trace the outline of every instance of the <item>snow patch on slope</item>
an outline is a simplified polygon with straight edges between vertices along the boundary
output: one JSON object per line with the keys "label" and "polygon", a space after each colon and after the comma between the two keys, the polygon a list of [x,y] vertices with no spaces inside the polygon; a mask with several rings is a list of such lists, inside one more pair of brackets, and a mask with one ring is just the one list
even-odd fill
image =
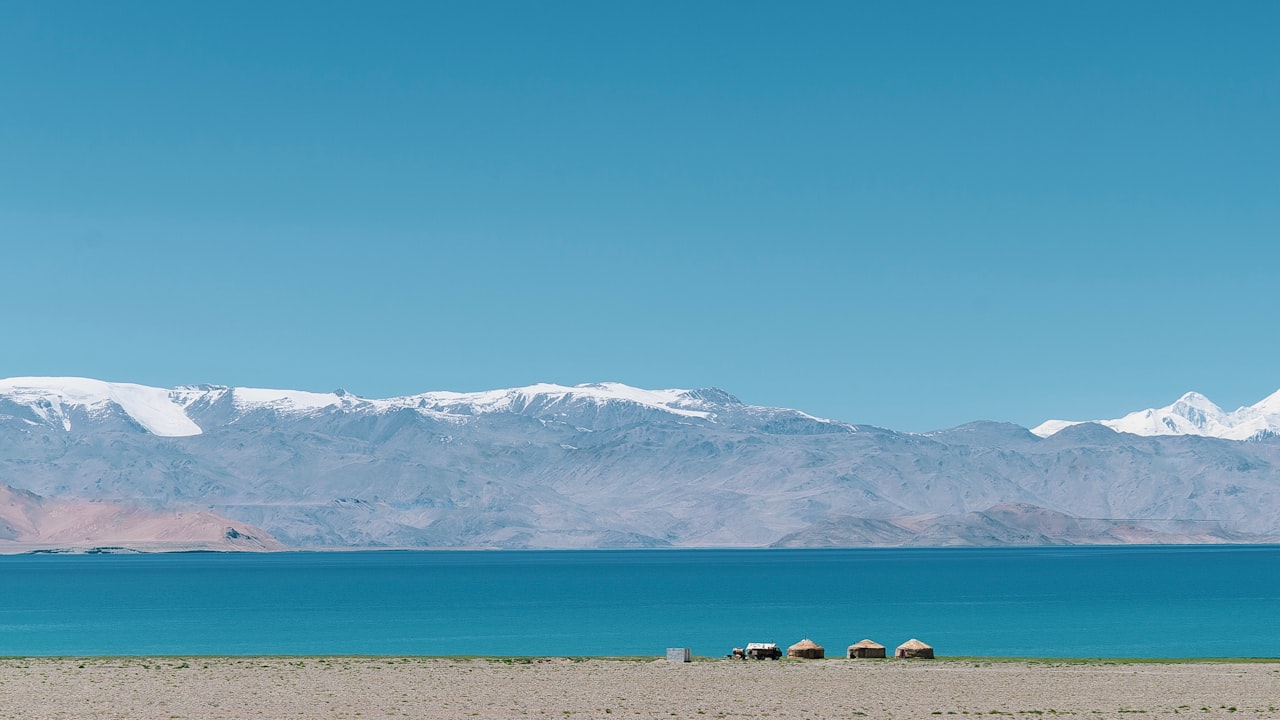
{"label": "snow patch on slope", "polygon": [[344,396],[333,393],[318,393],[303,391],[236,387],[231,390],[236,407],[242,409],[253,409],[265,407],[288,412],[309,412],[342,405]]}
{"label": "snow patch on slope", "polygon": [[16,403],[28,406],[36,416],[52,424],[60,425],[68,432],[71,428],[70,407],[84,407],[91,413],[108,412],[111,405],[117,406],[141,426],[153,434],[164,437],[182,437],[202,434],[201,428],[185,414],[183,405],[175,401],[172,391],[128,383],[113,383],[78,377],[21,377],[0,380],[0,395]]}

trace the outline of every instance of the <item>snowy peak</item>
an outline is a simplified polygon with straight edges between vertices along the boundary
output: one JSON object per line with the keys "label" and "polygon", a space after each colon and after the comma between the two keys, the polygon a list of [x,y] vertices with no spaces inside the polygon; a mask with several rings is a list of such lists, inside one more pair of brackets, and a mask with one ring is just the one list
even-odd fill
{"label": "snowy peak", "polygon": [[1186,393],[1177,400],[1174,404],[1175,407],[1183,407],[1207,412],[1221,414],[1221,409],[1207,397],[1197,392],[1192,391]]}
{"label": "snowy peak", "polygon": [[1196,427],[1205,428],[1213,424],[1223,422],[1226,418],[1226,413],[1218,406],[1203,395],[1195,392],[1188,392],[1171,406],[1172,412],[1185,419]]}
{"label": "snowy peak", "polygon": [[115,407],[150,433],[164,437],[181,437],[201,434],[201,428],[186,415],[179,392],[127,383],[113,383],[79,377],[52,377],[48,378],[20,377],[0,380],[0,401],[7,401],[29,412],[28,421],[53,425],[70,431],[77,416],[92,418],[110,414]]}
{"label": "snowy peak", "polygon": [[[1192,435],[1234,440],[1252,440],[1280,433],[1280,391],[1254,405],[1227,412],[1203,395],[1189,391],[1169,406],[1138,411],[1117,419],[1092,421],[1120,432],[1144,436]],[[1048,420],[1031,431],[1037,435],[1048,437],[1065,428],[1085,421]]]}
{"label": "snowy peak", "polygon": [[681,403],[692,406],[740,406],[744,404],[736,397],[720,388],[709,387],[693,390],[683,391],[681,395]]}

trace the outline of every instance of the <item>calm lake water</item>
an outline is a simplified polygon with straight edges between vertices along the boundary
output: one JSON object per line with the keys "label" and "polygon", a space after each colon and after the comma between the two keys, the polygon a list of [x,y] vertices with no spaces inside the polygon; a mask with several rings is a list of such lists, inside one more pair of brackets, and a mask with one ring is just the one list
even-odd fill
{"label": "calm lake water", "polygon": [[0,557],[0,655],[229,654],[660,655],[667,646],[689,646],[698,655],[721,655],[749,641],[771,641],[786,646],[808,635],[839,657],[846,646],[867,636],[891,648],[913,636],[935,646],[939,655],[1097,657],[1280,656],[1280,546],[1223,547],[1170,547],[962,549],[567,551],[294,553],[267,555],[209,554]]}

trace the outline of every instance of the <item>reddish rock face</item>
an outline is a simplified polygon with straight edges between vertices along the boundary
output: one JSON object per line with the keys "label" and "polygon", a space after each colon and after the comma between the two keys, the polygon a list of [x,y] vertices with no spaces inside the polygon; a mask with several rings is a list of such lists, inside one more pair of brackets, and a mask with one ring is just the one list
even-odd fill
{"label": "reddish rock face", "polygon": [[183,550],[264,551],[283,550],[284,546],[263,530],[207,511],[159,512],[121,503],[53,500],[0,483],[0,553],[23,552],[40,549],[79,550],[107,547],[146,551],[166,551]]}

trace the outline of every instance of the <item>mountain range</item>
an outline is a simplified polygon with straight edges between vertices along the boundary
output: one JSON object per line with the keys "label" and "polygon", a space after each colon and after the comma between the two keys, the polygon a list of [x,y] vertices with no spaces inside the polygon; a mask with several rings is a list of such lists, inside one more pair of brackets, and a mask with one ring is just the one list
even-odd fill
{"label": "mountain range", "polygon": [[1088,424],[1050,420],[1033,431],[1011,424],[979,422],[933,433],[908,433],[814,417],[798,410],[752,406],[719,389],[645,390],[611,382],[570,387],[546,384],[476,393],[432,392],[390,399],[366,399],[341,391],[325,393],[202,385],[166,389],[77,378],[0,379],[0,551],[118,546],[139,549],[239,549],[405,547],[475,547],[498,548],[1072,544],[1106,543],[1270,542],[1280,538],[1280,394],[1230,413],[1191,393],[1169,407]]}

